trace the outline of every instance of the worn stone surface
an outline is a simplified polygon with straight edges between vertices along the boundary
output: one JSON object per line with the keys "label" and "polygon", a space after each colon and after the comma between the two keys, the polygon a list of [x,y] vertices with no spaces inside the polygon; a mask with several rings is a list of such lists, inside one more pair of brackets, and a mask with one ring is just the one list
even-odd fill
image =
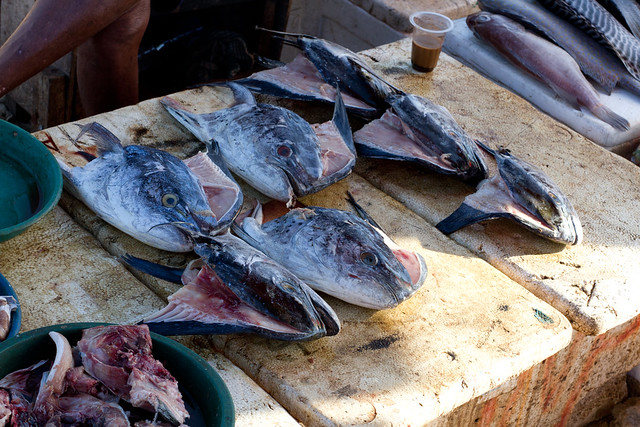
{"label": "worn stone surface", "polygon": [[[636,261],[640,239],[638,219],[632,214],[640,209],[639,168],[600,147],[563,125],[542,114],[521,98],[490,82],[445,54],[441,56],[439,65],[432,73],[424,74],[412,71],[409,58],[410,42],[407,39],[363,53],[373,67],[394,84],[405,91],[420,94],[447,108],[456,120],[471,136],[485,141],[492,147],[505,147],[515,155],[543,170],[567,196],[578,212],[584,231],[584,240],[582,245],[567,247],[542,239],[508,220],[495,220],[473,225],[452,234],[451,238],[486,260],[545,301],[550,303],[568,317],[575,328],[588,334],[600,334],[635,317],[640,309],[640,295],[635,291],[640,283],[640,266]],[[432,224],[436,224],[454,211],[473,190],[470,186],[430,172],[411,164],[388,161],[359,160],[355,171],[381,189],[394,197]]]}

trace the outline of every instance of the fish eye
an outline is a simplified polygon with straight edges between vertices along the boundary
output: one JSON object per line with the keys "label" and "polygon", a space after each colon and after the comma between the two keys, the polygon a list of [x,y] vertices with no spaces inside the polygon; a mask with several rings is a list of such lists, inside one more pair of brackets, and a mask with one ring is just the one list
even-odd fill
{"label": "fish eye", "polygon": [[283,157],[287,157],[291,156],[292,152],[292,149],[289,147],[285,145],[281,145],[279,146],[278,146],[276,151],[278,155]]}
{"label": "fish eye", "polygon": [[373,266],[378,264],[378,259],[376,255],[370,252],[363,252],[360,256],[361,260],[365,265],[369,266]]}
{"label": "fish eye", "polygon": [[491,19],[492,18],[488,15],[482,14],[477,17],[477,21],[481,23],[489,22]]}
{"label": "fish eye", "polygon": [[178,203],[179,199],[177,195],[172,193],[169,193],[162,196],[162,204],[166,207],[170,208],[174,208]]}

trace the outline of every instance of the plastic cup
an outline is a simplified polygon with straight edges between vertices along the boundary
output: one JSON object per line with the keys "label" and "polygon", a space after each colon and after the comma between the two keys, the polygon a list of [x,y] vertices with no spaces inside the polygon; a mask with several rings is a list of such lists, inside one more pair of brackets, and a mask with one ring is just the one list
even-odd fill
{"label": "plastic cup", "polygon": [[411,60],[413,68],[419,71],[430,72],[436,67],[446,34],[453,29],[454,25],[453,21],[444,15],[434,12],[422,11],[413,13],[410,17],[410,21],[413,26]]}

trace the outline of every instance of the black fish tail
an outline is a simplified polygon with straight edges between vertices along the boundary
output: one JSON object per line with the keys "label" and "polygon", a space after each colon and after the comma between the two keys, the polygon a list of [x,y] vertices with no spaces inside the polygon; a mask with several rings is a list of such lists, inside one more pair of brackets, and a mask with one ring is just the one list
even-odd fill
{"label": "black fish tail", "polygon": [[436,225],[437,229],[444,234],[448,235],[460,229],[472,224],[488,219],[496,218],[498,216],[494,213],[487,213],[474,208],[464,203],[462,203],[455,211]]}
{"label": "black fish tail", "polygon": [[336,127],[345,143],[353,154],[356,155],[356,148],[353,139],[353,135],[348,118],[347,111],[338,85],[336,87],[336,94],[334,110],[332,121]]}
{"label": "black fish tail", "polygon": [[149,261],[138,258],[128,254],[124,254],[121,258],[126,264],[138,270],[164,280],[171,282],[181,284],[181,277],[184,269],[165,266]]}
{"label": "black fish tail", "polygon": [[373,226],[381,230],[383,230],[368,213],[364,209],[361,205],[357,203],[351,192],[347,191],[347,200],[351,205],[359,216]]}

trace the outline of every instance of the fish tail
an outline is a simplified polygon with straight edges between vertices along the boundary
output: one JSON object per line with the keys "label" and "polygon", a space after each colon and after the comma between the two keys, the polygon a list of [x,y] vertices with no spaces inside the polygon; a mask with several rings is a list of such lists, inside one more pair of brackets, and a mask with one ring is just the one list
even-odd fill
{"label": "fish tail", "polygon": [[487,213],[474,208],[464,203],[462,203],[458,209],[457,209],[450,215],[438,223],[436,227],[439,231],[446,235],[448,235],[458,230],[467,226],[487,219],[491,219],[496,217],[496,214],[492,213]]}
{"label": "fish tail", "polygon": [[126,264],[138,270],[164,280],[171,282],[180,284],[182,283],[181,278],[184,269],[175,268],[162,265],[135,257],[128,254],[126,254],[120,257]]}
{"label": "fish tail", "polygon": [[622,130],[624,131],[629,130],[630,126],[629,122],[623,117],[614,112],[602,104],[599,104],[592,109],[593,114],[616,129]]}

